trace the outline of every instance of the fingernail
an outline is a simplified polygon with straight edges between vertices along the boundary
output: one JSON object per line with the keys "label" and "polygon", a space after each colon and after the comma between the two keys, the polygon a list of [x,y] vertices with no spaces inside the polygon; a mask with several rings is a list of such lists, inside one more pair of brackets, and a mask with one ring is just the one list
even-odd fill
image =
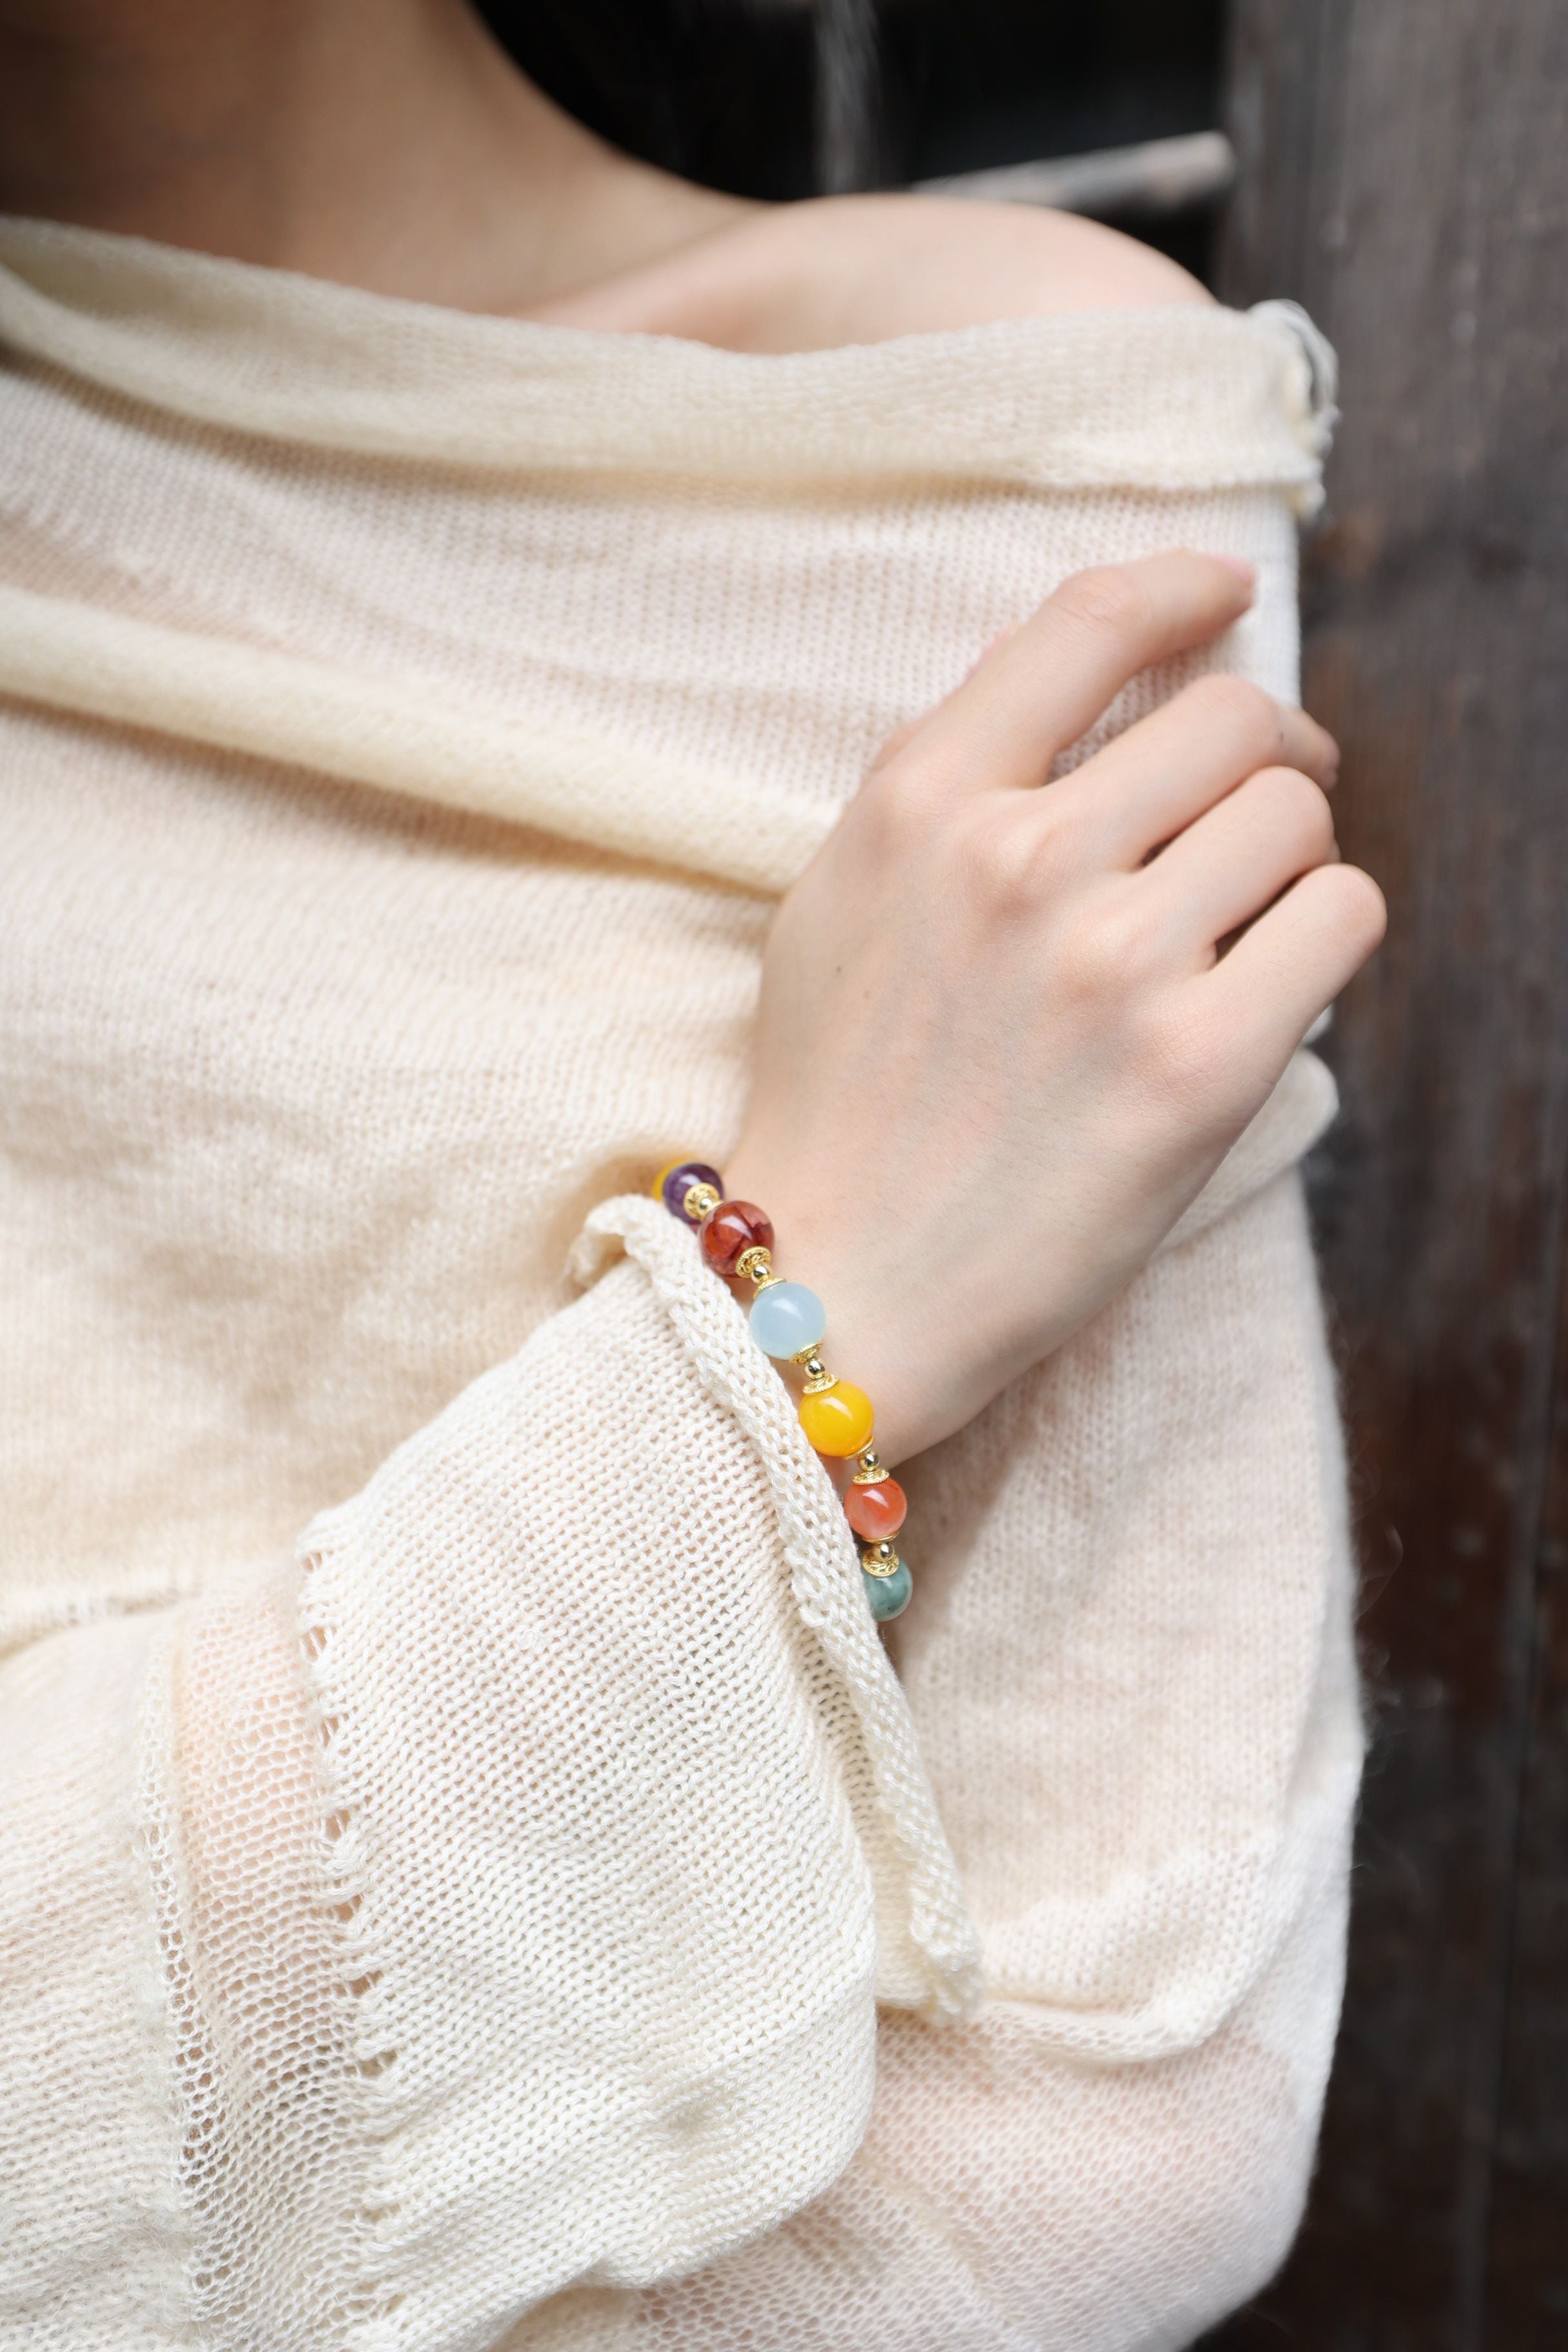
{"label": "fingernail", "polygon": [[1235,573],[1250,587],[1256,584],[1256,569],[1251,563],[1238,557],[1227,554],[1213,554],[1212,559]]}

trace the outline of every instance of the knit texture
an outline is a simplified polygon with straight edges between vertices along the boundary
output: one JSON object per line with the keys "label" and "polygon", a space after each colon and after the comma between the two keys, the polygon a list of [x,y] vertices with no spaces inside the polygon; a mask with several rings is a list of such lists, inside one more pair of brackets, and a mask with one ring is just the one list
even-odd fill
{"label": "knit texture", "polygon": [[1327,1075],[1305,1052],[1152,1265],[1088,1330],[909,1472],[917,1605],[879,1637],[835,1495],[733,1300],[642,1187],[662,1161],[733,1142],[767,919],[883,739],[1075,567],[1180,543],[1247,554],[1261,573],[1256,609],[1217,650],[1139,679],[1090,743],[1213,661],[1294,691],[1294,514],[1312,498],[1331,389],[1322,346],[1279,311],[1105,313],[777,361],[464,317],[84,233],[0,223],[0,722],[4,1517],[0,1536],[0,2344],[258,2352],[1003,2352],[1174,2348],[1262,2280],[1288,2245],[1305,2188],[1339,2000],[1348,1828],[1360,1760],[1339,1429],[1295,1162],[1333,1108]]}

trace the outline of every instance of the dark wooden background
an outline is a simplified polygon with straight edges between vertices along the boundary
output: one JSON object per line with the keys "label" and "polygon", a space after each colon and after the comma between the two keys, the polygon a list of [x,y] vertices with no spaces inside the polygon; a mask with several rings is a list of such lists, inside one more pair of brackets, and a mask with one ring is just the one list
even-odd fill
{"label": "dark wooden background", "polygon": [[1217,286],[1235,303],[1282,292],[1302,299],[1341,352],[1343,412],[1324,521],[1307,555],[1306,698],[1342,740],[1342,839],[1389,890],[1390,942],[1342,1005],[1333,1051],[1349,1108],[1316,1187],[1329,1286],[1339,1328],[1366,1580],[1363,1628],[1375,1740],[1360,1835],[1347,2004],[1312,2208],[1296,2253],[1275,2288],[1211,2340],[1229,2352],[1563,2352],[1568,2346],[1568,12],[1560,0],[1233,0],[1226,105],[1242,173],[1219,235]]}
{"label": "dark wooden background", "polygon": [[[1312,1184],[1344,1384],[1365,1579],[1362,1629],[1373,1737],[1356,1864],[1349,1991],[1313,2200],[1298,2249],[1275,2286],[1208,2340],[1214,2352],[1568,2352],[1568,0],[879,0],[861,176],[889,183],[1226,123],[1241,158],[1237,187],[1223,212],[1140,227],[1240,304],[1282,293],[1302,300],[1341,351],[1343,413],[1323,520],[1306,552],[1306,698],[1342,741],[1342,837],[1390,896],[1390,941],[1342,1004],[1332,1045],[1347,1108]],[[808,9],[755,0],[481,0],[524,64],[609,135],[699,177],[762,196],[805,194],[824,179]]]}

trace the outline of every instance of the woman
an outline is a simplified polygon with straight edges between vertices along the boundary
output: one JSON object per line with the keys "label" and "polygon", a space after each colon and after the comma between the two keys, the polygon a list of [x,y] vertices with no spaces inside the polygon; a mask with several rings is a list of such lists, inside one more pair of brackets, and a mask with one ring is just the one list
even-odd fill
{"label": "woman", "polygon": [[[1294,1163],[1332,1108],[1303,1035],[1379,938],[1382,902],[1332,846],[1333,744],[1293,703],[1293,518],[1316,484],[1322,406],[1296,328],[1221,312],[1166,262],[1085,224],[879,198],[765,211],[679,184],[601,148],[514,73],[458,0],[247,0],[216,15],[179,0],[10,0],[0,56],[3,390],[8,1490],[4,1741],[5,2341],[68,2346],[1119,2347],[1184,2344],[1279,2261],[1300,2207],[1338,2000],[1348,1826],[1359,1761],[1339,1439]],[[882,1462],[908,1466],[916,1601],[882,1643],[834,1487],[729,1290],[648,1181],[694,1155],[773,1218],[778,1266],[827,1303],[831,1364],[875,1396]]]}

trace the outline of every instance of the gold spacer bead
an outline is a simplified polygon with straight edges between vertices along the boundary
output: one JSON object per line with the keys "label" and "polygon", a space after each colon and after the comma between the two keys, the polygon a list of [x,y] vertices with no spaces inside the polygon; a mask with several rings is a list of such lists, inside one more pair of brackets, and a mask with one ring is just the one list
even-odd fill
{"label": "gold spacer bead", "polygon": [[733,1270],[734,1277],[742,1279],[750,1278],[760,1286],[769,1279],[777,1279],[772,1273],[771,1251],[764,1245],[753,1244],[742,1251],[736,1261]]}
{"label": "gold spacer bead", "polygon": [[865,1572],[875,1577],[889,1577],[897,1573],[902,1563],[893,1544],[888,1541],[883,1541],[863,1548],[860,1552],[860,1564]]}
{"label": "gold spacer bead", "polygon": [[873,1449],[865,1449],[859,1456],[859,1465],[853,1475],[851,1483],[858,1484],[880,1483],[889,1475]]}
{"label": "gold spacer bead", "polygon": [[681,1205],[683,1213],[690,1223],[698,1223],[718,1205],[721,1196],[712,1185],[704,1181],[689,1186],[682,1197]]}
{"label": "gold spacer bead", "polygon": [[818,1358],[812,1356],[805,1366],[806,1376],[804,1388],[804,1394],[810,1395],[822,1393],[837,1386],[837,1376],[827,1370]]}

